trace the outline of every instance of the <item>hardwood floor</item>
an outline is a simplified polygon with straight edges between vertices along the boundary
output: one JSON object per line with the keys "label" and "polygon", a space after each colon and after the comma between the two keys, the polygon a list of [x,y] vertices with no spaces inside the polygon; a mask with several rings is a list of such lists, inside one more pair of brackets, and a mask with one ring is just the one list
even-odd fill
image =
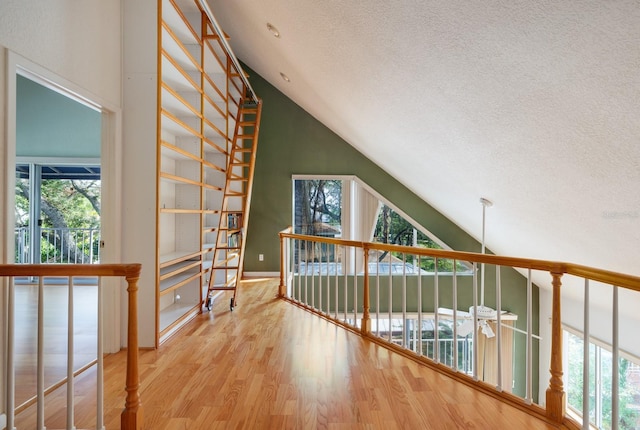
{"label": "hardwood floor", "polygon": [[[140,351],[141,391],[145,430],[199,429],[550,429],[554,427],[425,367],[366,340],[302,309],[276,298],[277,280],[244,282],[238,292],[238,306],[230,312],[228,295],[215,301],[212,311],[199,316],[156,351]],[[124,404],[124,352],[106,357],[105,418],[106,429],[119,429],[119,416]],[[87,371],[78,380],[79,416],[91,410],[96,396],[82,397],[92,383],[92,371]],[[64,427],[64,409],[48,413],[47,429]],[[95,427],[94,421],[88,417],[77,417],[77,428]],[[30,428],[27,410],[22,417],[24,428]],[[55,395],[46,400],[55,406]]]}

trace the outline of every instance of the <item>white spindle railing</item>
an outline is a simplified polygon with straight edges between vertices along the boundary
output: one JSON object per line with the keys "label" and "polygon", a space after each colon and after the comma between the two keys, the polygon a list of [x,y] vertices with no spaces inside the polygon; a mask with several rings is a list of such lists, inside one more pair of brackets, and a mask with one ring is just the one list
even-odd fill
{"label": "white spindle railing", "polygon": [[[39,228],[40,236],[37,240],[31,240],[29,227],[19,227],[14,229],[16,255],[15,264],[30,264],[34,263],[53,264],[65,263],[82,264],[94,264],[100,262],[100,228],[63,228],[43,227]],[[49,246],[49,252],[30,253],[30,247],[39,246],[45,249]],[[31,261],[31,255],[40,256],[40,261]]]}
{"label": "white spindle railing", "polygon": [[137,264],[99,264],[95,265],[0,265],[0,278],[8,278],[6,313],[7,332],[5,371],[6,386],[3,393],[6,404],[6,429],[16,430],[16,326],[16,278],[37,279],[37,330],[35,358],[36,362],[36,429],[45,430],[46,393],[48,389],[45,385],[45,368],[47,364],[47,356],[45,352],[45,291],[48,285],[45,281],[54,278],[66,278],[68,287],[67,300],[67,349],[66,382],[67,387],[66,404],[66,429],[75,429],[74,366],[74,288],[82,288],[76,284],[75,277],[98,277],[97,332],[96,430],[104,430],[103,342],[104,334],[102,277],[109,276],[124,277],[128,284],[128,342],[126,391],[127,396],[122,417],[122,429],[137,430],[142,428],[138,390],[139,382],[137,363],[138,344],[137,335],[137,283],[141,266]]}
{"label": "white spindle railing", "polygon": [[[619,386],[618,293],[620,286],[640,293],[640,277],[622,274],[571,264],[491,255],[380,244],[292,234],[290,230],[281,231],[282,266],[280,295],[314,312],[322,313],[337,323],[421,361],[457,377],[468,378],[482,390],[491,389],[506,401],[528,408],[536,415],[542,410],[536,403],[536,360],[549,360],[551,375],[544,404],[546,418],[559,423],[567,421],[562,365],[561,277],[564,273],[585,279],[585,295],[584,416],[588,418],[589,279],[611,285],[613,295],[612,370],[612,429],[617,429],[620,415]],[[550,276],[553,302],[551,312],[550,357],[534,356],[535,344],[541,340],[535,326],[532,271],[547,272]],[[524,275],[517,287],[526,298],[519,308],[522,315],[513,315],[503,310],[503,272],[514,268]],[[496,305],[495,313],[488,317],[478,310],[485,311],[484,284],[478,299],[478,287],[489,267],[495,269],[495,292],[488,297]],[[503,355],[506,350],[513,349],[516,337],[526,351],[521,363]],[[448,342],[459,339],[464,324],[472,324],[473,328],[456,347],[448,349]],[[515,394],[510,380],[504,380],[510,371],[516,371],[520,386]],[[488,352],[487,339],[494,335],[495,358],[480,358]],[[420,262],[433,261],[433,271],[429,274],[420,269]],[[386,252],[387,256],[369,264],[369,255]],[[408,320],[417,321],[417,334],[408,331]],[[447,339],[440,327],[450,323],[451,338]],[[432,289],[433,304],[424,305],[422,299],[429,296],[428,289]],[[318,280],[321,299],[317,307],[315,284]],[[442,272],[441,262],[450,263],[451,272]],[[407,263],[408,256],[419,265],[409,270]],[[330,250],[325,254],[315,255],[316,248]],[[424,330],[423,323],[433,321],[431,328]],[[465,354],[459,359],[459,351],[469,351],[470,357]],[[443,314],[440,309],[450,307],[450,312]],[[457,310],[469,306],[469,313]],[[395,271],[394,266],[402,265],[402,270]],[[590,428],[587,419],[582,428]],[[471,270],[458,270],[465,265]],[[363,267],[355,267],[361,259]],[[482,278],[476,273],[479,266]],[[401,322],[394,326],[394,318]]]}
{"label": "white spindle railing", "polygon": [[[37,349],[36,353],[37,357],[37,389],[36,393],[37,399],[37,429],[44,429],[44,407],[45,403],[44,394],[45,389],[44,380],[44,296],[44,277],[38,277],[38,304],[37,337]],[[15,326],[15,322],[9,322],[9,326]],[[13,351],[9,351],[8,354],[13,354]]]}

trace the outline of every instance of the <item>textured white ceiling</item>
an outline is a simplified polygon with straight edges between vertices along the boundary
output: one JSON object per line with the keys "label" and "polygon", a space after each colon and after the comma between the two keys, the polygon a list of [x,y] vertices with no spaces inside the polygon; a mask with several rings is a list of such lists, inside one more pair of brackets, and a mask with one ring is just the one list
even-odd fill
{"label": "textured white ceiling", "polygon": [[[366,0],[338,1],[294,0],[208,0],[219,22],[231,38],[231,44],[238,57],[291,99],[476,238],[481,238],[481,196],[495,202],[487,213],[487,246],[498,254],[567,261],[640,275],[640,2],[634,1],[538,1],[522,0],[484,1]],[[278,27],[282,37],[276,39],[266,28],[267,21]],[[281,71],[292,80],[289,84],[280,79]]]}

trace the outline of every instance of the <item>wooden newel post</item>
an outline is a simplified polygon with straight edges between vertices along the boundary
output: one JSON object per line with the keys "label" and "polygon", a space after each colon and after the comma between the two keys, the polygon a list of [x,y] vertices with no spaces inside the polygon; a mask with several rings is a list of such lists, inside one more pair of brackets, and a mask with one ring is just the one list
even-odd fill
{"label": "wooden newel post", "polygon": [[364,266],[364,275],[363,298],[363,316],[361,322],[361,333],[364,335],[368,335],[371,331],[370,308],[370,290],[369,281],[368,258],[369,250],[367,246],[364,246],[363,250]]}
{"label": "wooden newel post", "polygon": [[550,371],[551,375],[550,379],[549,386],[546,392],[546,406],[547,416],[554,421],[560,423],[564,420],[566,409],[566,394],[563,387],[563,374],[562,363],[563,341],[561,318],[561,281],[562,273],[552,273],[553,281],[552,325],[551,332],[551,352]]}
{"label": "wooden newel post", "polygon": [[121,415],[121,430],[138,430],[142,429],[143,415],[139,392],[138,345],[138,331],[137,298],[139,274],[139,267],[138,272],[133,276],[127,275],[126,278],[128,285],[128,330],[126,384],[125,389],[127,393],[125,404],[125,408]]}
{"label": "wooden newel post", "polygon": [[284,297],[286,289],[285,282],[285,271],[286,269],[285,264],[286,258],[285,239],[282,233],[279,233],[280,241],[280,283],[278,293],[278,297]]}

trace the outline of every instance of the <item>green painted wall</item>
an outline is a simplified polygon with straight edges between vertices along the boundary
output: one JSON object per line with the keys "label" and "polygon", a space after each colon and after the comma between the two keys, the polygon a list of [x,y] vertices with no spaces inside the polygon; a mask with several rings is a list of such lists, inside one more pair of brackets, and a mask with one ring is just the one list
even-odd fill
{"label": "green painted wall", "polygon": [[101,142],[101,117],[100,113],[18,74],[17,79],[17,106],[16,155],[28,157],[94,158],[100,158]]}
{"label": "green painted wall", "polygon": [[[454,249],[461,251],[481,252],[481,244],[443,215],[437,211],[322,124],[254,72],[247,68],[253,89],[263,101],[263,108],[259,139],[246,248],[244,268],[247,272],[279,272],[279,241],[278,232],[292,224],[292,174],[342,175],[354,175],[358,177]],[[503,308],[520,316],[516,326],[526,330],[526,279],[512,269],[501,271]],[[495,268],[487,267],[486,288],[486,304],[495,308]],[[525,363],[525,336],[516,336],[515,353],[515,363]],[[534,288],[533,306],[534,332],[538,333],[538,290]],[[524,370],[517,366],[516,370],[520,375],[514,392],[524,393]],[[537,378],[537,358],[534,362],[534,382]],[[258,254],[264,254],[264,261],[258,261]],[[533,356],[538,357],[537,346]],[[538,392],[537,383],[532,392]]]}
{"label": "green painted wall", "polygon": [[[247,233],[247,247],[244,267],[246,271],[279,271],[278,232],[292,224],[292,186],[291,179],[293,174],[355,175],[388,199],[454,249],[459,250],[480,252],[481,247],[478,242],[363,155],[252,71],[248,70],[252,86],[264,103],[260,130],[250,216],[250,226]],[[263,262],[257,261],[260,253],[266,255]]]}

